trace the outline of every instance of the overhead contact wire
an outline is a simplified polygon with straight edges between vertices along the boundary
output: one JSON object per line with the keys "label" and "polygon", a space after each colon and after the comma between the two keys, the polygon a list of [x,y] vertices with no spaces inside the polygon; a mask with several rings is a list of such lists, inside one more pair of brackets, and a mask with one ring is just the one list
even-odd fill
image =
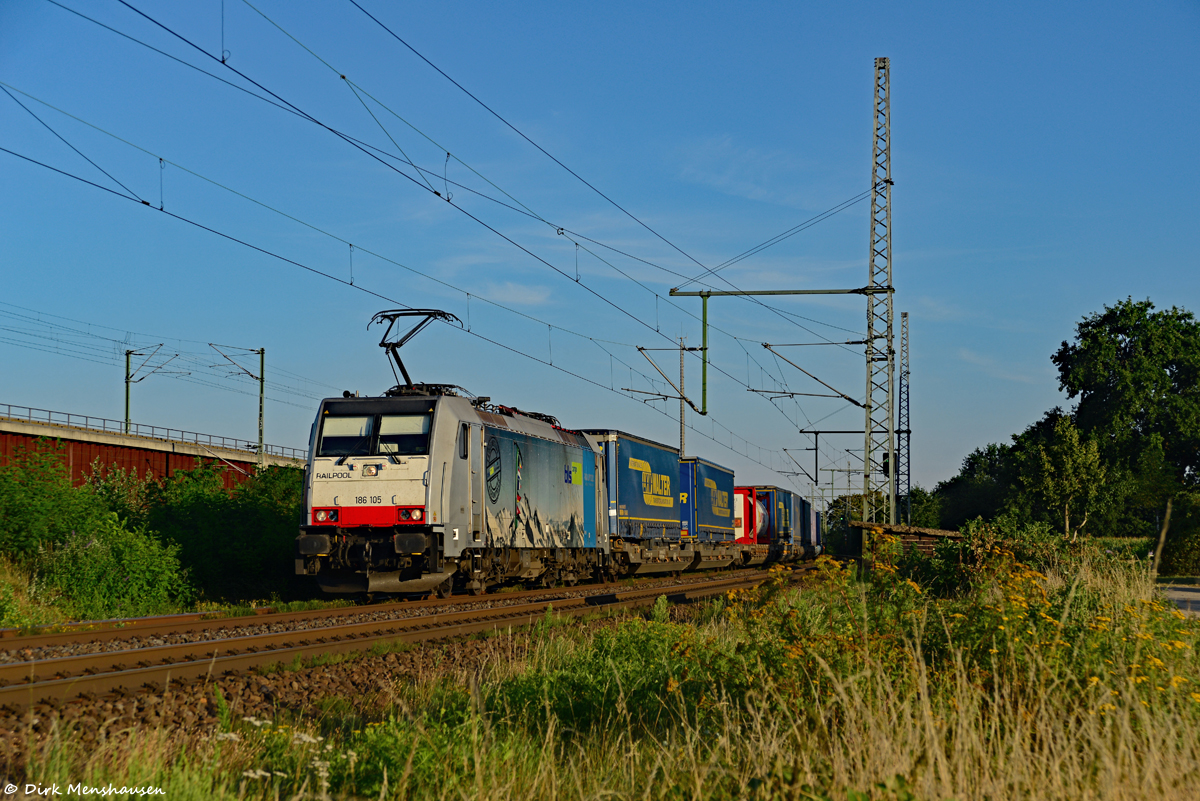
{"label": "overhead contact wire", "polygon": [[[408,309],[413,307],[360,285],[351,284],[346,280],[296,261],[177,214],[153,207],[142,200],[141,205],[180,221],[268,256],[334,281],[350,288]],[[475,331],[467,332],[463,329],[457,329],[477,338],[569,375],[597,387],[628,397],[594,380],[482,335]],[[121,199],[137,203],[137,201],[110,188],[44,163],[32,158],[0,146],[0,152],[4,152],[23,160],[101,190]],[[724,445],[685,421],[685,426],[717,444]],[[747,453],[744,457],[774,472],[774,467],[754,458]],[[676,421],[669,413],[652,406],[647,406],[669,419]],[[737,436],[747,445],[762,449],[762,447],[743,437]],[[726,428],[734,436],[733,432]]]}

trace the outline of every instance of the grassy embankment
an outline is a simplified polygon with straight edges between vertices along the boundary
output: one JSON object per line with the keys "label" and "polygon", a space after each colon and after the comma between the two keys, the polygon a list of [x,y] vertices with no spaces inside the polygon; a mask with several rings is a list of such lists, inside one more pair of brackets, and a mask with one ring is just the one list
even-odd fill
{"label": "grassy embankment", "polygon": [[691,623],[669,622],[665,602],[648,617],[586,632],[570,627],[546,629],[532,657],[516,662],[502,658],[481,671],[392,683],[391,700],[365,716],[332,711],[319,719],[246,720],[230,709],[224,732],[197,743],[160,733],[81,752],[66,732],[42,748],[29,767],[31,780],[160,785],[174,798],[454,798],[805,799],[1194,798],[1200,769],[1200,625],[1157,598],[1143,563],[1086,546],[1063,546],[1037,532],[1002,542],[989,527],[975,527],[965,547],[945,546],[934,559],[902,558],[881,562],[865,583],[829,560],[798,589],[780,571],[758,591],[738,593],[700,610]]}

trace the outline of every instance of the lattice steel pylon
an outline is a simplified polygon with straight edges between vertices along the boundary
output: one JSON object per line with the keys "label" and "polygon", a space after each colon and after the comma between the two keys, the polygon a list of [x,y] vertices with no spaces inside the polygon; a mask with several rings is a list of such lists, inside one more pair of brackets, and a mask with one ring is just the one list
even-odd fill
{"label": "lattice steel pylon", "polygon": [[867,304],[865,438],[862,500],[864,521],[896,523],[896,481],[894,393],[895,355],[893,344],[893,310],[891,198],[893,184],[890,154],[890,104],[889,59],[882,57],[875,60],[874,125],[872,168],[870,255],[868,267]]}
{"label": "lattice steel pylon", "polygon": [[911,525],[911,448],[910,397],[909,326],[907,312],[901,312],[901,321],[897,419],[897,469],[898,493],[902,499],[900,514],[904,524]]}

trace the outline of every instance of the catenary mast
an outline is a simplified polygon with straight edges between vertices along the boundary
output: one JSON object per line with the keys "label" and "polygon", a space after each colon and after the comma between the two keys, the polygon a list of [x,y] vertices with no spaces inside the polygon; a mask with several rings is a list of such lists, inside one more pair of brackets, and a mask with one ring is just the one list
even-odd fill
{"label": "catenary mast", "polygon": [[875,59],[874,123],[870,236],[870,256],[868,265],[866,362],[865,443],[863,458],[863,521],[896,523],[894,380],[892,248],[891,203],[892,181],[890,151],[890,94],[888,57]]}

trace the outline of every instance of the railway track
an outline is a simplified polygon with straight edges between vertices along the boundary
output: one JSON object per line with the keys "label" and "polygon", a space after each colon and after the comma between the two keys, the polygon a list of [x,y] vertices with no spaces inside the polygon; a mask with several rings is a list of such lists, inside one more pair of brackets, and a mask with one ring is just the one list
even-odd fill
{"label": "railway track", "polygon": [[[615,589],[610,585],[538,590],[465,600],[455,599],[365,607],[373,612],[395,607],[426,610],[426,614],[339,623],[335,619],[361,613],[364,608],[342,608],[228,619],[179,621],[177,616],[128,628],[48,633],[19,639],[12,644],[47,646],[71,637],[76,641],[137,636],[187,625],[188,630],[226,628],[239,621],[260,625],[268,622],[329,621],[329,625],[204,639],[150,647],[139,647],[0,664],[0,705],[16,712],[41,703],[58,703],[82,696],[165,688],[173,682],[183,683],[311,657],[367,651],[378,644],[451,638],[495,629],[516,628],[536,623],[551,605],[556,614],[578,618],[599,611],[648,606],[664,594],[671,603],[683,603],[757,585],[766,577],[761,570],[748,570],[736,575],[684,583]],[[491,600],[504,604],[449,612],[444,608]]]}
{"label": "railway track", "polygon": [[[475,596],[459,595],[444,599],[427,599],[276,613],[266,608],[251,615],[225,616],[211,612],[124,619],[50,626],[27,634],[15,629],[0,630],[0,653],[10,656],[9,661],[22,662],[33,661],[26,654],[36,654],[49,649],[70,648],[84,644],[119,643],[129,640],[144,640],[181,635],[202,638],[209,632],[233,631],[288,626],[319,627],[327,621],[355,617],[411,616],[433,610],[460,607],[511,605],[518,602],[611,592],[615,585],[587,584],[573,587],[558,587]],[[681,580],[653,577],[638,580],[634,586],[675,587],[709,579],[702,574],[686,574]],[[750,568],[721,574],[724,578],[761,575],[761,569]]]}

